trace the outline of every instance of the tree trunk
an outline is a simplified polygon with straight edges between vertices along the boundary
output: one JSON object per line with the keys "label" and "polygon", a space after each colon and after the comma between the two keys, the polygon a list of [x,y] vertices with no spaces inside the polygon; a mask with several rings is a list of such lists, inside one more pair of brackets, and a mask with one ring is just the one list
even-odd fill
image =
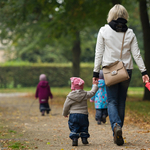
{"label": "tree trunk", "polygon": [[[144,45],[145,55],[145,63],[147,70],[149,76],[150,74],[150,50],[149,51],[150,45],[150,27],[148,14],[147,7],[147,1],[145,0],[140,0],[139,4],[140,10],[140,17],[142,26],[143,34]],[[145,88],[143,100],[150,100],[150,92]]]}
{"label": "tree trunk", "polygon": [[112,0],[112,3],[113,5],[117,4],[121,4],[121,0]]}
{"label": "tree trunk", "polygon": [[73,76],[75,77],[79,77],[80,75],[80,56],[81,52],[80,43],[80,32],[77,31],[75,37],[75,39],[73,43],[73,47],[72,51],[73,57],[72,56],[73,60],[72,62],[73,64],[73,68],[72,66],[73,72]]}

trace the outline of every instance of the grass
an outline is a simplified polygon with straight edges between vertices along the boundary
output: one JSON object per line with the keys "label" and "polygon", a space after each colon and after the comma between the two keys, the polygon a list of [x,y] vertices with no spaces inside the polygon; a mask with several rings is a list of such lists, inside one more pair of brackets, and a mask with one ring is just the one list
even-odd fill
{"label": "grass", "polygon": [[131,119],[136,121],[134,122],[142,122],[140,121],[150,123],[150,101],[127,101],[126,104],[126,111],[128,115],[131,115],[129,116],[134,119]]}
{"label": "grass", "polygon": [[128,95],[129,97],[133,97],[142,98],[144,93],[144,88],[142,87],[129,87],[128,91]]}
{"label": "grass", "polygon": [[[36,90],[36,87],[27,87],[21,88],[23,87],[19,88],[5,88],[7,89],[3,88],[0,88],[0,93],[16,93],[14,92],[20,93],[24,92],[25,93],[29,93],[34,94]],[[52,91],[53,95],[60,96],[65,96],[65,98],[67,94],[71,91],[70,87],[51,87],[51,93]],[[90,87],[86,87],[85,90],[90,90],[91,88]]]}
{"label": "grass", "polygon": [[9,148],[16,149],[22,149],[26,147],[24,146],[23,145],[23,144],[19,142],[13,142],[15,143],[11,142],[13,143],[8,143],[12,145],[8,146]]}
{"label": "grass", "polygon": [[[6,66],[40,66],[38,65],[43,66],[54,66],[57,67],[55,66],[61,67],[65,67],[63,66],[67,67],[71,67],[72,66],[72,62],[62,63],[33,63],[26,61],[7,61],[9,62],[1,63],[0,62],[0,66],[3,66],[1,67]],[[80,66],[83,67],[93,67],[94,65],[94,63],[80,63]]]}
{"label": "grass", "polygon": [[[23,87],[19,88],[11,88],[3,89],[5,88],[0,89],[0,93],[13,93],[17,92],[20,93],[18,92],[23,93],[21,92],[33,94],[35,93],[36,87],[26,87],[22,88]],[[142,87],[129,87],[128,92],[128,96],[131,98],[140,98],[142,99],[144,92],[144,88]],[[61,97],[66,97],[67,94],[71,91],[70,88],[71,87],[51,87],[51,92],[52,92],[54,96]],[[85,87],[84,89],[88,91],[92,88],[90,87]]]}
{"label": "grass", "polygon": [[2,67],[7,66],[55,66],[56,67],[57,66],[62,67],[66,66],[64,67],[68,67],[72,66],[72,63],[71,62],[65,63],[34,63],[23,61],[15,61],[17,62],[13,61],[8,61],[10,62],[0,63],[1,68]]}
{"label": "grass", "polygon": [[[1,122],[0,124],[0,137],[1,141],[0,143],[3,148],[1,149],[8,149],[6,148],[13,149],[20,149],[18,150],[23,149],[30,149],[28,145],[30,144],[26,141],[25,140],[20,142],[19,139],[21,137],[19,132],[18,134],[17,131],[9,129],[7,126],[3,126]],[[16,137],[15,138],[15,139],[12,138]],[[17,139],[19,140],[16,140]]]}
{"label": "grass", "polygon": [[35,91],[35,87],[29,87],[25,88],[8,88],[4,89],[6,88],[1,88],[0,91],[0,93],[17,93],[15,92],[19,93],[23,93],[21,92],[26,93],[34,93]]}

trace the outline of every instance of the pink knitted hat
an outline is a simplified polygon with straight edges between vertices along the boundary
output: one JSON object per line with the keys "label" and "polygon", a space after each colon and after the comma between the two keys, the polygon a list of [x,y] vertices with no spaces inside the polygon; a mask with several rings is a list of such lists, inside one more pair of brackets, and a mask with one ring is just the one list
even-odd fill
{"label": "pink knitted hat", "polygon": [[42,74],[39,76],[39,80],[42,81],[46,81],[46,75],[44,74]]}
{"label": "pink knitted hat", "polygon": [[71,82],[71,89],[74,90],[83,89],[84,83],[84,81],[80,78],[76,77],[72,77],[70,78]]}

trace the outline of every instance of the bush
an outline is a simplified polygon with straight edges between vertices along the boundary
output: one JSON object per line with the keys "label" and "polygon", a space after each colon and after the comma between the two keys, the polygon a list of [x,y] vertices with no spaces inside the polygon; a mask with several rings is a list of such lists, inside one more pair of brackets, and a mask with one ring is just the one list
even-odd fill
{"label": "bush", "polygon": [[[24,64],[18,65],[20,64],[6,65],[1,65],[0,70],[0,88],[17,87],[32,87],[37,85],[39,81],[39,75],[43,73],[47,75],[48,80],[50,84],[50,86],[55,87],[61,87],[70,86],[70,77],[72,77],[72,71],[71,64],[31,64],[27,63],[29,64]],[[87,64],[81,64],[80,76],[85,82],[85,86],[90,87],[92,86],[93,65],[94,64],[89,64],[85,63]],[[143,86],[142,80],[141,78],[141,74],[138,68],[136,66],[134,70],[133,69],[132,79],[130,85],[130,86],[135,87],[139,87]]]}

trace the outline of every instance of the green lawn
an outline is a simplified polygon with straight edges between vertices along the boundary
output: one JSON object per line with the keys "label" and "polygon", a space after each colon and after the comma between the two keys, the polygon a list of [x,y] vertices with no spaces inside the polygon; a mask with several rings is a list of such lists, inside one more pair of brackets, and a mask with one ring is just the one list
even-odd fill
{"label": "green lawn", "polygon": [[[0,93],[7,93],[22,92],[27,93],[34,94],[36,90],[36,87],[28,87],[26,88],[12,88],[4,89],[0,89]],[[142,99],[144,92],[144,88],[142,87],[129,87],[128,92],[128,97],[134,98],[138,98]],[[51,91],[53,94],[53,95],[61,97],[66,97],[67,94],[71,91],[70,87],[51,87]],[[92,88],[88,87],[85,87],[84,89],[89,91]]]}
{"label": "green lawn", "polygon": [[133,97],[135,97],[142,98],[144,93],[144,87],[129,87],[128,92],[128,96]]}
{"label": "green lawn", "polygon": [[[0,93],[7,93],[20,92],[35,93],[36,87],[29,87],[25,88],[11,88],[3,89],[5,88],[0,89]],[[55,95],[60,96],[65,96],[71,91],[70,88],[71,87],[51,87],[51,90]],[[129,87],[128,91],[128,95],[131,96],[143,96],[144,90],[144,88],[142,87]],[[86,90],[90,90],[92,88],[88,87],[83,88]]]}

